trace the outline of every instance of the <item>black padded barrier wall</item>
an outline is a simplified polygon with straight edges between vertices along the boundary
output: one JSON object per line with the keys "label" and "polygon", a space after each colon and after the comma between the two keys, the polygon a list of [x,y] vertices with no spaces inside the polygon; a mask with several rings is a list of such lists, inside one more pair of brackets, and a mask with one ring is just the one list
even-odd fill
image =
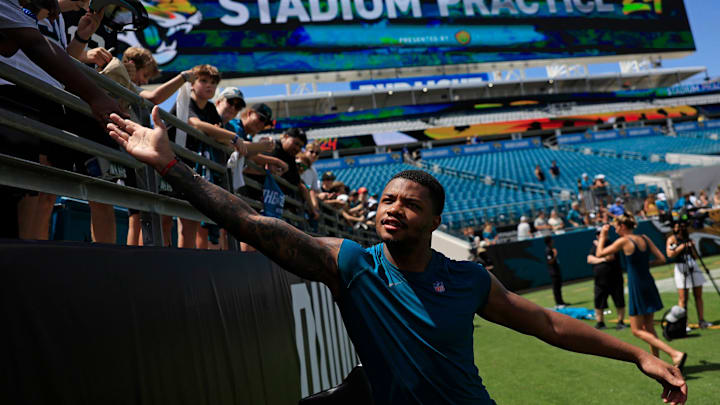
{"label": "black padded barrier wall", "polygon": [[296,404],[300,396],[300,376],[288,275],[276,265],[258,253],[237,253],[42,242],[0,241],[0,342],[0,404]]}

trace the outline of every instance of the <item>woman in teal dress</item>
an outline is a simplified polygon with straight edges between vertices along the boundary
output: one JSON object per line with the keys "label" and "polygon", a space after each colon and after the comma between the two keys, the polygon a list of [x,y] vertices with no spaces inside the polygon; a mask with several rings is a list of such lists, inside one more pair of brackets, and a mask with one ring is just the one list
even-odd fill
{"label": "woman in teal dress", "polygon": [[[620,238],[609,246],[605,246],[610,225],[604,225],[600,234],[596,253],[597,257],[611,256],[618,252],[623,252],[627,272],[629,296],[629,311],[632,334],[650,344],[653,355],[659,357],[659,349],[671,356],[673,364],[682,370],[688,355],[673,348],[658,338],[655,331],[653,315],[663,307],[655,282],[650,272],[650,265],[665,264],[665,257],[649,238],[644,235],[637,235],[633,233],[637,223],[634,217],[626,213],[615,218],[613,226]],[[656,258],[650,263],[650,253]]]}

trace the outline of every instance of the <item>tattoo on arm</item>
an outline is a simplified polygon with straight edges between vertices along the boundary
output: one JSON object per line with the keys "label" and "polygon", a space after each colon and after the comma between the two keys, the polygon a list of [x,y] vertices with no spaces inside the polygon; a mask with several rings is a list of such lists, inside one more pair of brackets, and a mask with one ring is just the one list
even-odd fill
{"label": "tattoo on arm", "polygon": [[308,280],[320,281],[328,285],[335,294],[340,280],[337,275],[337,257],[342,239],[330,238],[314,238],[281,220],[260,215],[241,199],[223,189],[208,182],[183,163],[178,163],[163,177],[168,183],[197,209],[227,230],[238,239],[247,243],[254,247],[288,271]]}

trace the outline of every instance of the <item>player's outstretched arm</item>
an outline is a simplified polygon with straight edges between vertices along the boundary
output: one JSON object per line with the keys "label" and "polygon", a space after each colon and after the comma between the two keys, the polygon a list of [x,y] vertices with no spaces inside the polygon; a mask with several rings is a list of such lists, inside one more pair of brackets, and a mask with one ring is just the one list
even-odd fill
{"label": "player's outstretched arm", "polygon": [[[285,269],[306,279],[324,282],[335,294],[339,285],[337,269],[337,258],[342,239],[332,238],[314,238],[280,220],[259,215],[244,201],[221,188],[207,182],[185,164],[177,163],[165,174],[164,179],[196,208],[239,239],[253,246]],[[113,114],[108,129],[111,137],[135,158],[152,166],[161,173],[175,157],[172,151],[165,127],[159,116],[159,108],[155,106],[152,113],[156,129],[149,129]]]}
{"label": "player's outstretched arm", "polygon": [[687,398],[687,386],[679,370],[655,357],[643,350],[597,330],[583,322],[541,307],[507,290],[495,277],[491,275],[492,282],[487,305],[478,313],[488,320],[528,335],[534,336],[550,344],[567,350],[610,358],[634,363],[643,373],[659,382],[663,388],[662,398],[665,402],[673,404],[684,404]]}

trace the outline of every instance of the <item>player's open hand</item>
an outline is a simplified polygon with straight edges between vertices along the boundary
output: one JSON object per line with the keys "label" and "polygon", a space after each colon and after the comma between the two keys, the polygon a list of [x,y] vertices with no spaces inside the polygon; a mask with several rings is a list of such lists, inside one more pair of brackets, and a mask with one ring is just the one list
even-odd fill
{"label": "player's open hand", "polygon": [[661,397],[664,402],[672,405],[685,404],[688,394],[688,387],[679,369],[653,356],[648,353],[641,361],[638,366],[644,374],[656,380],[662,385],[663,389]]}
{"label": "player's open hand", "polygon": [[159,115],[159,107],[155,106],[152,111],[152,116],[155,128],[151,129],[138,124],[128,119],[124,119],[116,114],[112,114],[109,118],[113,121],[106,125],[111,137],[124,149],[131,155],[137,159],[152,166],[159,171],[163,169],[175,157],[169,141],[166,128]]}

